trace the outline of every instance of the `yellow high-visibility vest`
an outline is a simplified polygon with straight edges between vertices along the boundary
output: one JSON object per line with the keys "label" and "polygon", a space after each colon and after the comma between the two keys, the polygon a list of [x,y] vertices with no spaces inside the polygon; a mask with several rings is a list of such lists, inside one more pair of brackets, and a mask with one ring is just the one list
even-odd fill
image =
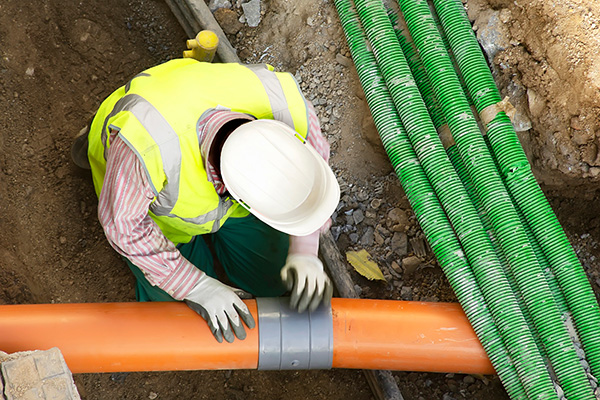
{"label": "yellow high-visibility vest", "polygon": [[306,102],[292,74],[273,72],[273,68],[267,65],[215,64],[200,62],[193,59],[176,59],[149,69],[137,75],[128,83],[111,94],[101,105],[90,128],[88,152],[96,194],[100,196],[106,169],[106,151],[108,147],[109,130],[117,130],[120,138],[131,148],[143,165],[155,195],[148,212],[168,239],[176,244],[189,242],[194,236],[218,231],[228,217],[248,215],[247,211],[232,198],[218,195],[207,176],[200,151],[197,128],[198,123],[205,112],[220,107],[251,115],[258,119],[274,119],[287,123],[298,133],[299,139],[305,140],[308,133],[308,110]]}

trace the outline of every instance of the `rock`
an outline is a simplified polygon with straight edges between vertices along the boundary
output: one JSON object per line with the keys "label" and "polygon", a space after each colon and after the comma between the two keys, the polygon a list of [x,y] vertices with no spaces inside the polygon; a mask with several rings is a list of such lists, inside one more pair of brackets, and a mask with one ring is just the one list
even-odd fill
{"label": "rock", "polygon": [[418,257],[414,256],[410,256],[403,259],[402,260],[402,266],[404,270],[405,275],[412,275],[417,269],[420,265],[421,261]]}
{"label": "rock", "polygon": [[363,235],[360,240],[361,245],[366,246],[372,246],[374,241],[374,228],[370,227],[368,227],[366,231]]}
{"label": "rock", "polygon": [[349,235],[350,241],[354,244],[356,244],[357,243],[359,239],[359,235],[358,234],[354,232]]}
{"label": "rock", "polygon": [[357,209],[352,215],[354,222],[355,225],[357,225],[361,223],[364,219],[365,217],[363,212],[359,209]]}
{"label": "rock", "polygon": [[333,237],[335,241],[337,241],[341,233],[342,228],[339,226],[334,226],[331,228],[331,232]]}
{"label": "rock", "polygon": [[229,9],[233,8],[232,7],[232,3],[228,0],[210,0],[208,6],[211,11],[211,12],[215,13],[216,10],[224,8]]}
{"label": "rock", "polygon": [[[375,230],[374,233],[374,239],[377,244],[378,245],[380,246],[384,244],[385,240],[385,239],[380,233],[378,230]],[[600,287],[600,284],[599,285]]]}
{"label": "rock", "polygon": [[154,392],[150,392],[148,398],[151,400],[153,400],[157,398],[158,396],[158,394]]}
{"label": "rock", "polygon": [[398,255],[399,258],[402,258],[407,255],[408,251],[408,239],[406,234],[402,232],[395,232],[391,240],[391,248],[394,253]]}
{"label": "rock", "polygon": [[380,224],[376,226],[376,230],[382,237],[386,238],[390,236],[391,235],[390,231]]}
{"label": "rock", "polygon": [[347,214],[346,212],[346,224],[350,225],[354,225],[355,221],[353,216],[351,212],[351,214]]}
{"label": "rock", "polygon": [[372,199],[370,203],[371,208],[372,208],[376,210],[381,206],[382,202],[380,199]]}
{"label": "rock", "polygon": [[247,24],[251,27],[257,27],[261,21],[260,4],[260,0],[252,0],[247,3],[243,4],[242,3],[242,7]]}
{"label": "rock", "polygon": [[511,104],[512,104],[515,110],[514,115],[511,116],[511,120],[516,132],[521,132],[528,131],[532,126],[531,121],[527,115],[528,102],[526,97],[527,93],[524,88],[513,81],[511,81],[507,88]]}
{"label": "rock", "polygon": [[414,254],[419,257],[425,257],[427,254],[427,246],[424,239],[421,237],[415,237],[411,239],[410,240],[411,247],[412,249]]}
{"label": "rock", "polygon": [[401,291],[400,295],[403,301],[404,300],[409,301],[413,300],[413,292],[412,288],[407,286],[403,286],[401,289]]}
{"label": "rock", "polygon": [[240,31],[243,26],[243,24],[239,22],[238,17],[236,12],[228,8],[219,8],[214,12],[214,16],[217,21],[225,33],[229,35],[235,35]]}
{"label": "rock", "polygon": [[110,375],[110,380],[119,384],[123,384],[129,374],[129,372],[115,372]]}
{"label": "rock", "polygon": [[55,170],[55,176],[60,179],[62,179],[67,175],[69,167],[68,165],[62,165]]}
{"label": "rock", "polygon": [[493,60],[497,53],[510,47],[508,27],[501,20],[499,11],[490,11],[480,13],[475,23],[479,28],[477,31],[477,38],[487,54],[489,60]]}
{"label": "rock", "polygon": [[352,60],[349,58],[339,53],[336,56],[336,61],[341,65],[347,68],[350,68],[352,65]]}
{"label": "rock", "polygon": [[357,200],[362,202],[363,201],[367,200],[369,197],[368,192],[364,190],[360,190],[362,191],[359,191],[356,197],[357,197]]}
{"label": "rock", "polygon": [[402,274],[403,271],[399,264],[395,261],[392,261],[391,266],[392,269],[399,274]]}
{"label": "rock", "polygon": [[505,24],[509,22],[511,19],[512,15],[511,11],[507,8],[502,8],[504,9],[501,9],[499,14],[498,16],[501,22]]}
{"label": "rock", "polygon": [[598,153],[598,149],[596,144],[594,143],[590,143],[583,149],[581,153],[582,157],[582,161],[586,162],[587,164],[594,165],[594,163],[597,157]]}
{"label": "rock", "polygon": [[[349,195],[344,195],[342,198],[342,200],[346,205],[349,209],[353,209],[358,207],[358,203],[354,197]],[[351,188],[351,185],[347,185],[346,191],[349,188]],[[344,184],[340,183],[340,188],[343,186],[343,185]]]}
{"label": "rock", "polygon": [[390,229],[395,232],[401,232],[405,231],[407,226],[409,225],[409,221],[406,213],[403,209],[395,208],[388,213],[386,222],[386,226]]}
{"label": "rock", "polygon": [[527,98],[530,114],[535,118],[540,117],[546,108],[546,103],[545,99],[532,89],[527,89]]}
{"label": "rock", "polygon": [[475,378],[470,375],[468,375],[463,378],[463,382],[468,383],[466,384],[471,384],[475,382]]}
{"label": "rock", "polygon": [[366,210],[365,213],[365,218],[372,219],[374,219],[373,220],[377,218],[377,214],[373,211],[369,210]]}
{"label": "rock", "polygon": [[589,135],[583,130],[574,130],[572,135],[572,139],[575,144],[580,145],[584,145],[591,139]]}
{"label": "rock", "polygon": [[240,50],[239,55],[240,59],[244,60],[249,58],[253,55],[251,51],[249,49],[245,48],[244,48]]}

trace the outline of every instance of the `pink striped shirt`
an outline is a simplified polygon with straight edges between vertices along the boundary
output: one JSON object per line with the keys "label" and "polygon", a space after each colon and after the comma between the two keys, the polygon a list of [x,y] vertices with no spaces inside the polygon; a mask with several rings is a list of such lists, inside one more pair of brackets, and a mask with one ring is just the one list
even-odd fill
{"label": "pink striped shirt", "polygon": [[[154,196],[143,166],[131,149],[118,137],[116,131],[110,134],[110,146],[107,152],[107,162],[103,188],[100,195],[98,210],[99,220],[112,247],[120,254],[126,257],[143,272],[146,278],[151,284],[159,287],[176,299],[181,300],[185,298],[201,277],[203,273],[180,254],[175,245],[165,237],[158,226],[147,213]],[[217,130],[230,115],[230,111],[218,110],[207,113],[197,126],[200,137],[201,151],[204,158]],[[327,162],[329,157],[329,144],[323,136],[314,108],[308,103],[309,128],[307,140]],[[207,171],[210,180],[219,193],[223,193],[225,189],[221,180],[212,165],[208,164]]]}

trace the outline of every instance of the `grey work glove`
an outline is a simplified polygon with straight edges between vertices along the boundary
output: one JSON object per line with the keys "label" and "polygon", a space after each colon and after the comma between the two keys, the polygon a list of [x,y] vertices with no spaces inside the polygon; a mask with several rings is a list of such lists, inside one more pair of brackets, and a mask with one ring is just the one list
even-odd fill
{"label": "grey work glove", "polygon": [[322,301],[324,305],[329,305],[332,295],[333,289],[331,281],[323,269],[323,265],[317,256],[304,254],[290,254],[287,258],[286,263],[281,272],[281,277],[283,282],[291,292],[290,307],[300,312],[304,312],[308,308],[310,312],[315,310]]}
{"label": "grey work glove", "polygon": [[236,337],[241,340],[246,339],[246,333],[241,320],[251,329],[255,327],[255,322],[253,317],[244,303],[232,289],[217,280],[206,275],[204,275],[184,300],[189,307],[196,312],[206,320],[216,340],[221,344],[224,339],[231,344]]}

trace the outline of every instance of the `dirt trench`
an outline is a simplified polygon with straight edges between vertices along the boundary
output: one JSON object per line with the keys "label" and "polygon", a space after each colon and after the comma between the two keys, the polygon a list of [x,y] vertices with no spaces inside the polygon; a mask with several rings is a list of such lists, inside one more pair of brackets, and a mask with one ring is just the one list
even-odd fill
{"label": "dirt trench", "polygon": [[[135,301],[132,277],[120,258],[110,247],[97,220],[97,203],[89,173],[78,169],[70,160],[70,147],[73,136],[86,124],[104,98],[139,71],[180,55],[187,37],[163,1],[104,1],[70,2],[51,0],[46,1],[10,1],[0,3],[0,122],[2,129],[0,144],[0,253],[0,304]],[[218,371],[212,372],[133,373],[126,376],[105,374],[81,374],[74,377],[83,399],[208,399],[341,398],[370,399],[371,393],[360,371],[295,372]]]}
{"label": "dirt trench", "polygon": [[[181,55],[187,37],[163,0],[112,0],[79,2],[22,0],[0,3],[0,214],[0,304],[134,301],[133,278],[118,255],[110,248],[97,221],[97,203],[89,174],[71,163],[69,153],[72,137],[84,126],[106,95],[144,69]],[[332,146],[332,164],[341,184],[347,202],[334,226],[342,226],[342,213],[379,199],[382,205],[376,209],[366,208],[367,220],[337,237],[341,252],[366,247],[386,271],[399,259],[389,251],[389,242],[363,244],[355,238],[363,236],[369,225],[385,224],[392,210],[405,212],[408,237],[419,237],[419,228],[383,150],[369,114],[332,2],[322,1],[263,0],[261,24],[255,29],[230,19],[230,40],[244,62],[268,62],[280,70],[295,74],[308,98],[315,104],[325,133]],[[81,374],[74,376],[83,399],[370,399],[374,398],[361,371],[334,370],[328,371],[278,372],[241,371],[134,373],[127,375]],[[552,155],[557,161],[545,190],[598,292],[600,276],[597,265],[599,229],[597,184],[589,176],[555,173],[562,158]],[[506,395],[496,377],[474,377],[457,374],[394,372],[405,399],[506,399]],[[456,301],[432,254],[428,254],[427,267],[385,284],[373,283],[352,272],[363,297],[420,300],[425,301]],[[548,165],[542,153],[552,150],[541,145],[546,119],[529,114],[532,120],[531,139],[523,141],[541,177]],[[573,121],[572,113],[555,115],[573,141],[574,131],[595,131]],[[472,1],[471,13],[512,8],[511,3]],[[522,63],[514,63],[498,77],[512,83],[510,76],[524,76],[526,70],[515,71]],[[578,144],[571,158],[575,159],[596,140],[591,136],[582,144]],[[240,2],[233,1],[232,12],[241,14]],[[594,111],[583,102],[581,115]],[[526,13],[515,10],[511,14],[525,18]],[[577,184],[576,192],[564,183]]]}

